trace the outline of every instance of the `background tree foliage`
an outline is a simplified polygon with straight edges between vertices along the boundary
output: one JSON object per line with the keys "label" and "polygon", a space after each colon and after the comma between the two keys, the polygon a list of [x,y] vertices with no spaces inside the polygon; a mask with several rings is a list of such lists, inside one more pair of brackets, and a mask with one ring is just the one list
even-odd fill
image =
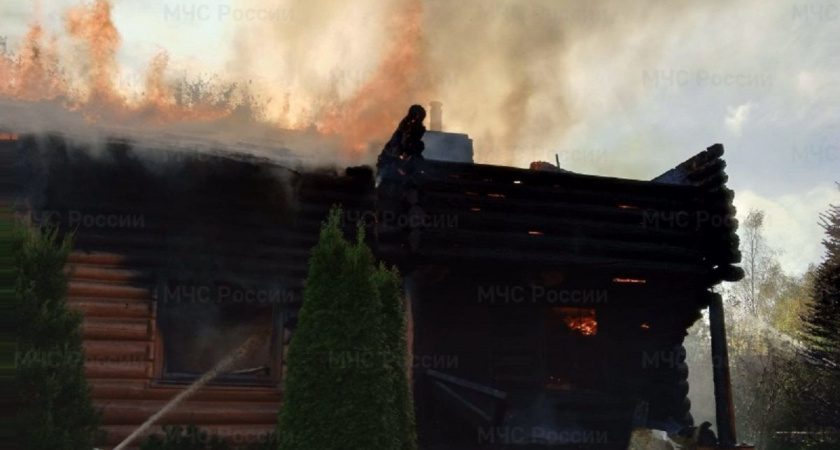
{"label": "background tree foliage", "polygon": [[304,299],[299,318],[299,324],[290,344],[284,403],[279,412],[277,434],[281,450],[414,449],[416,440],[413,425],[413,410],[406,377],[405,322],[397,272],[375,267],[372,253],[364,243],[364,228],[358,227],[358,240],[351,244],[341,235],[341,210],[335,207],[322,227],[319,242],[313,250],[304,287]]}
{"label": "background tree foliage", "polygon": [[[778,260],[779,253],[764,236],[765,213],[752,209],[740,227],[742,259],[745,277],[741,282],[726,286],[721,290],[725,300],[731,373],[739,440],[755,444],[757,448],[769,450],[788,450],[809,448],[802,437],[812,429],[802,413],[802,396],[812,378],[804,363],[807,344],[803,340],[804,325],[800,316],[811,304],[811,287],[815,279],[816,270],[813,266],[801,276],[784,273]],[[687,341],[692,371],[699,371],[709,379],[702,391],[698,391],[701,384],[693,380],[692,388],[693,394],[703,396],[693,404],[705,406],[705,410],[693,410],[696,419],[714,421],[710,374],[712,369],[708,325],[700,322],[693,328]]]}
{"label": "background tree foliage", "polygon": [[815,427],[821,427],[832,435],[825,437],[840,448],[840,438],[837,434],[840,430],[840,207],[834,206],[820,217],[827,236],[823,241],[826,251],[824,260],[816,270],[813,285],[811,289],[813,300],[804,315],[805,329],[805,340],[808,345],[807,356],[811,377],[806,396],[810,419]]}

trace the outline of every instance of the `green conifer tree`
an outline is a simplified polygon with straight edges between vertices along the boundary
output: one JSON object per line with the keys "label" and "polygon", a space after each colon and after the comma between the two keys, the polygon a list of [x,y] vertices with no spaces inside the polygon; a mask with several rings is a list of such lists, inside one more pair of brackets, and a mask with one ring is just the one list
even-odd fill
{"label": "green conifer tree", "polygon": [[394,421],[395,432],[400,438],[400,450],[416,450],[417,446],[414,409],[412,395],[407,378],[409,368],[406,341],[406,321],[405,308],[401,292],[401,282],[399,273],[396,268],[390,270],[382,264],[373,272],[373,278],[382,302],[382,316],[385,339],[383,351],[391,373],[393,394],[396,414]]}
{"label": "green conifer tree", "polygon": [[[304,300],[299,317],[299,324],[290,344],[287,375],[284,386],[284,403],[279,414],[277,436],[281,450],[334,450],[407,449],[406,424],[405,399],[399,399],[395,381],[397,371],[405,388],[405,362],[395,363],[392,357],[395,328],[404,328],[404,316],[399,323],[388,325],[386,309],[392,310],[400,287],[394,272],[384,274],[377,271],[371,251],[364,243],[364,229],[360,226],[357,241],[351,244],[343,237],[340,225],[341,210],[335,207],[322,227],[319,242],[314,249],[309,264],[309,273],[304,285]],[[380,289],[386,290],[388,308],[384,308]]]}
{"label": "green conifer tree", "polygon": [[98,429],[100,416],[93,406],[90,387],[84,375],[84,354],[82,344],[82,314],[68,308],[66,300],[67,278],[63,270],[72,244],[70,238],[62,238],[58,230],[53,228],[33,229],[20,226],[16,229],[12,249],[15,265],[15,301],[18,324],[17,332],[16,371],[15,377],[20,409],[17,415],[17,430],[23,448],[35,450],[92,450],[102,437]]}
{"label": "green conifer tree", "polygon": [[[811,419],[814,426],[835,427],[840,423],[840,207],[834,205],[826,214],[822,215],[822,224],[827,236],[823,242],[826,249],[825,258],[817,269],[812,293],[813,299],[810,310],[805,313],[806,342],[809,348],[808,357],[814,377],[808,387],[809,392],[807,396],[810,400]],[[840,438],[835,435],[834,439]]]}

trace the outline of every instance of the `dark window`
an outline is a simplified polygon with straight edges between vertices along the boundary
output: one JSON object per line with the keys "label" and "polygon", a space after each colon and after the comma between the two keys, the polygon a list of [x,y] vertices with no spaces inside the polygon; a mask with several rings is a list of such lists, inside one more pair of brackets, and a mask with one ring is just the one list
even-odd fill
{"label": "dark window", "polygon": [[282,362],[282,326],[285,314],[282,303],[269,301],[268,289],[252,286],[211,283],[177,283],[169,281],[157,294],[159,324],[161,328],[163,365],[161,378],[166,381],[191,381],[220,365],[226,358],[231,360],[229,364],[224,364],[214,382],[229,384],[273,384],[279,382]]}

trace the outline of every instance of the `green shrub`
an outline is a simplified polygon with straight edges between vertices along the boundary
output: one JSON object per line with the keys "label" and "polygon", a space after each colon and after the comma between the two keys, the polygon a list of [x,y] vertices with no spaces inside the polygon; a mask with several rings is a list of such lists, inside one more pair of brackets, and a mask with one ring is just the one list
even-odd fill
{"label": "green shrub", "polygon": [[304,299],[299,318],[299,325],[290,344],[284,402],[278,417],[278,439],[282,450],[380,450],[413,448],[413,411],[408,411],[410,400],[406,378],[404,339],[404,320],[399,292],[399,282],[396,272],[375,268],[373,255],[364,243],[363,227],[359,227],[358,240],[354,245],[344,239],[340,226],[341,210],[334,207],[321,230],[319,242],[314,249],[309,264],[309,272],[304,287]]}
{"label": "green shrub", "polygon": [[46,227],[37,230],[21,226],[15,228],[12,247],[15,271],[15,305],[18,322],[16,340],[16,371],[15,378],[20,407],[16,425],[23,448],[35,450],[91,450],[103,437],[98,429],[100,416],[93,406],[90,389],[84,374],[84,354],[82,344],[82,313],[68,308],[66,300],[67,278],[63,271],[72,243],[70,238],[62,236],[57,229]]}

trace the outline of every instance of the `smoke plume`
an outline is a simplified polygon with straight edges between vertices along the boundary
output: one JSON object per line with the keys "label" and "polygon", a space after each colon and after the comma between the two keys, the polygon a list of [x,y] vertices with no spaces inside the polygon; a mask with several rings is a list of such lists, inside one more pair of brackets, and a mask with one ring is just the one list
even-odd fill
{"label": "smoke plume", "polygon": [[[135,128],[148,124],[166,128],[177,124],[202,129],[193,123],[212,123],[211,134],[224,130],[235,136],[243,135],[243,123],[267,125],[247,134],[283,140],[284,130],[307,130],[336,140],[315,145],[346,156],[369,161],[388,137],[410,104],[441,100],[445,106],[444,129],[471,134],[475,142],[478,161],[523,166],[530,160],[563,154],[562,142],[571,129],[594,112],[622,108],[641,96],[641,69],[648,69],[680,43],[664,37],[678,26],[694,26],[716,7],[680,1],[663,5],[650,0],[629,9],[612,0],[581,3],[550,0],[466,0],[455,2],[440,0],[235,0],[229,5],[233,10],[262,12],[261,19],[234,23],[232,57],[218,79],[177,80],[169,71],[170,58],[165,50],[149,61],[140,95],[125,91],[117,81],[121,72],[116,56],[123,41],[112,16],[114,6],[110,0],[94,0],[63,11],[64,29],[60,36],[48,36],[35,13],[26,37],[0,58],[0,98],[55,101],[93,122]],[[628,70],[627,81],[616,81],[615,73]]]}

